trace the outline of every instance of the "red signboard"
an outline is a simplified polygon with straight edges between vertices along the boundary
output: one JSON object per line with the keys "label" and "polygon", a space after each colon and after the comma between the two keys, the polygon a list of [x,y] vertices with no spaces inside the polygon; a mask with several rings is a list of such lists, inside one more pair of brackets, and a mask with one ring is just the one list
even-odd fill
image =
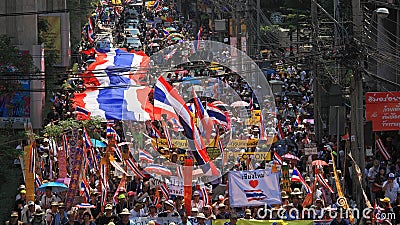
{"label": "red signboard", "polygon": [[373,131],[379,131],[400,130],[400,92],[367,92],[366,95],[366,118],[368,121],[372,121]]}

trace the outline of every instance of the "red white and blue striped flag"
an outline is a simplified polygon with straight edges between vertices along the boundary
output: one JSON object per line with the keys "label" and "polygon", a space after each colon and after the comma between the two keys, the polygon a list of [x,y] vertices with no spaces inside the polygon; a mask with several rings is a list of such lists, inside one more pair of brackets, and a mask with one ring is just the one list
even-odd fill
{"label": "red white and blue striped flag", "polygon": [[202,26],[200,26],[199,30],[196,36],[194,43],[194,48],[195,52],[199,50],[201,47],[201,43],[200,43],[203,30]]}
{"label": "red white and blue striped flag", "polygon": [[42,181],[41,177],[37,174],[35,174],[35,184],[36,188],[40,187],[42,185]]}
{"label": "red white and blue striped flag", "polygon": [[89,42],[92,43],[94,42],[94,32],[93,28],[92,19],[90,18],[89,17],[88,22],[87,33]]}
{"label": "red white and blue striped flag", "polygon": [[90,119],[90,111],[82,107],[78,106],[77,105],[75,110],[76,118],[79,120],[86,120]]}
{"label": "red white and blue striped flag", "polygon": [[202,196],[202,200],[203,198],[204,205],[208,205],[210,203],[210,199],[209,197],[207,188],[203,185],[202,185],[200,189]]}
{"label": "red white and blue striped flag", "polygon": [[176,167],[177,172],[177,176],[180,178],[183,178],[184,177],[183,172],[183,166],[179,165]]}
{"label": "red white and blue striped flag", "polygon": [[164,198],[167,200],[169,199],[170,193],[168,186],[167,187],[166,183],[162,183],[162,185],[160,185],[160,189],[162,193]]}
{"label": "red white and blue striped flag", "polygon": [[163,76],[160,76],[157,81],[155,86],[154,95],[154,106],[157,107],[157,104],[167,105],[172,106],[179,118],[180,122],[184,129],[184,134],[189,140],[190,151],[191,150],[198,165],[202,165],[203,173],[209,175],[216,176],[220,174],[220,173],[210,159],[207,153],[205,144],[201,136],[199,131],[195,125],[195,123],[191,113],[183,98],[180,95],[177,90],[172,87],[164,78]]}
{"label": "red white and blue striped flag", "polygon": [[122,163],[124,161],[123,158],[122,152],[118,146],[117,144],[113,147],[112,148],[117,156]]}
{"label": "red white and blue striped flag", "polygon": [[385,147],[381,139],[379,137],[376,141],[376,145],[378,148],[380,152],[385,159],[386,160],[390,160],[392,157],[391,156]]}
{"label": "red white and blue striped flag", "polygon": [[167,124],[164,123],[164,124],[163,128],[166,139],[167,140],[168,148],[171,149],[173,148],[173,145],[171,137],[169,131]]}
{"label": "red white and blue striped flag", "polygon": [[141,161],[145,161],[151,163],[155,162],[154,161],[154,159],[152,155],[148,152],[144,150],[139,150],[139,158]]}
{"label": "red white and blue striped flag", "polygon": [[88,203],[90,200],[90,187],[86,179],[84,178],[86,177],[82,177],[81,186],[80,195],[84,197],[84,203]]}
{"label": "red white and blue striped flag", "polygon": [[325,179],[321,173],[318,173],[316,176],[318,182],[332,193],[334,193],[334,191],[332,187],[325,181]]}
{"label": "red white and blue striped flag", "polygon": [[273,157],[274,164],[275,163],[281,165],[283,164],[283,161],[280,155],[275,151]]}
{"label": "red white and blue striped flag", "polygon": [[297,115],[296,122],[295,120],[294,127],[297,127],[301,124],[300,115]]}
{"label": "red white and blue striped flag", "polygon": [[86,153],[90,148],[94,147],[93,146],[92,142],[89,136],[85,127],[83,127],[83,137],[85,144],[85,149]]}
{"label": "red white and blue striped flag", "polygon": [[302,183],[305,188],[307,192],[308,193],[312,193],[311,187],[306,183],[303,177],[296,167],[294,167],[291,179],[291,181],[298,182]]}
{"label": "red white and blue striped flag", "polygon": [[130,158],[126,160],[125,161],[126,165],[138,176],[142,179],[146,178],[146,175],[142,172],[134,161]]}

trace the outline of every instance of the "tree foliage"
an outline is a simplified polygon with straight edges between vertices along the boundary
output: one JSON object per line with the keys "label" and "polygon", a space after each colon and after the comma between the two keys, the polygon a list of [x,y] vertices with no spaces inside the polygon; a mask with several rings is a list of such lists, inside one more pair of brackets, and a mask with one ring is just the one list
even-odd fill
{"label": "tree foliage", "polygon": [[72,129],[75,128],[81,128],[85,127],[88,131],[89,132],[95,129],[97,129],[101,128],[102,117],[91,117],[91,119],[90,120],[86,120],[80,121],[73,118],[69,118],[69,119],[59,121],[57,124],[52,125],[50,124],[45,127],[42,132],[43,136],[45,134],[49,136],[50,137],[61,137],[63,133],[67,132]]}
{"label": "tree foliage", "polygon": [[35,67],[34,66],[32,58],[33,57],[29,54],[22,54],[12,43],[12,39],[9,37],[5,35],[0,35],[0,68],[13,67],[15,67],[18,71],[20,73],[24,74],[28,74],[33,72]]}

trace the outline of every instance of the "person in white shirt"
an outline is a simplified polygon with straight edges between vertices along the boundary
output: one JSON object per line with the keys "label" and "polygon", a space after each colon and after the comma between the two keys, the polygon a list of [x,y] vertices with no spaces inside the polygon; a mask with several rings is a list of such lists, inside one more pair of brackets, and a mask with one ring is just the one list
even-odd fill
{"label": "person in white shirt", "polygon": [[191,202],[191,208],[195,208],[199,209],[199,212],[202,212],[203,207],[205,206],[203,200],[200,199],[200,193],[199,191],[195,191],[193,195],[194,197],[194,198]]}
{"label": "person in white shirt", "polygon": [[385,197],[387,197],[389,198],[391,202],[389,203],[393,204],[397,197],[397,195],[400,191],[400,187],[397,181],[395,181],[395,176],[393,173],[389,173],[388,180],[383,183],[382,189],[385,193]]}
{"label": "person in white shirt", "polygon": [[46,187],[45,192],[41,199],[40,205],[42,209],[49,209],[51,205],[52,202],[58,202],[56,197],[52,192],[52,188],[50,187]]}

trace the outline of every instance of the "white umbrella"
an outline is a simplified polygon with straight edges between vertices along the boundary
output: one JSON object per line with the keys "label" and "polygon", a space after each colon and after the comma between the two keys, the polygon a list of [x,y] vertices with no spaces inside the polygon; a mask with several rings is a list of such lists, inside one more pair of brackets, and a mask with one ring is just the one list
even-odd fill
{"label": "white umbrella", "polygon": [[249,105],[249,103],[244,101],[237,101],[233,103],[232,102],[231,107],[248,107]]}

